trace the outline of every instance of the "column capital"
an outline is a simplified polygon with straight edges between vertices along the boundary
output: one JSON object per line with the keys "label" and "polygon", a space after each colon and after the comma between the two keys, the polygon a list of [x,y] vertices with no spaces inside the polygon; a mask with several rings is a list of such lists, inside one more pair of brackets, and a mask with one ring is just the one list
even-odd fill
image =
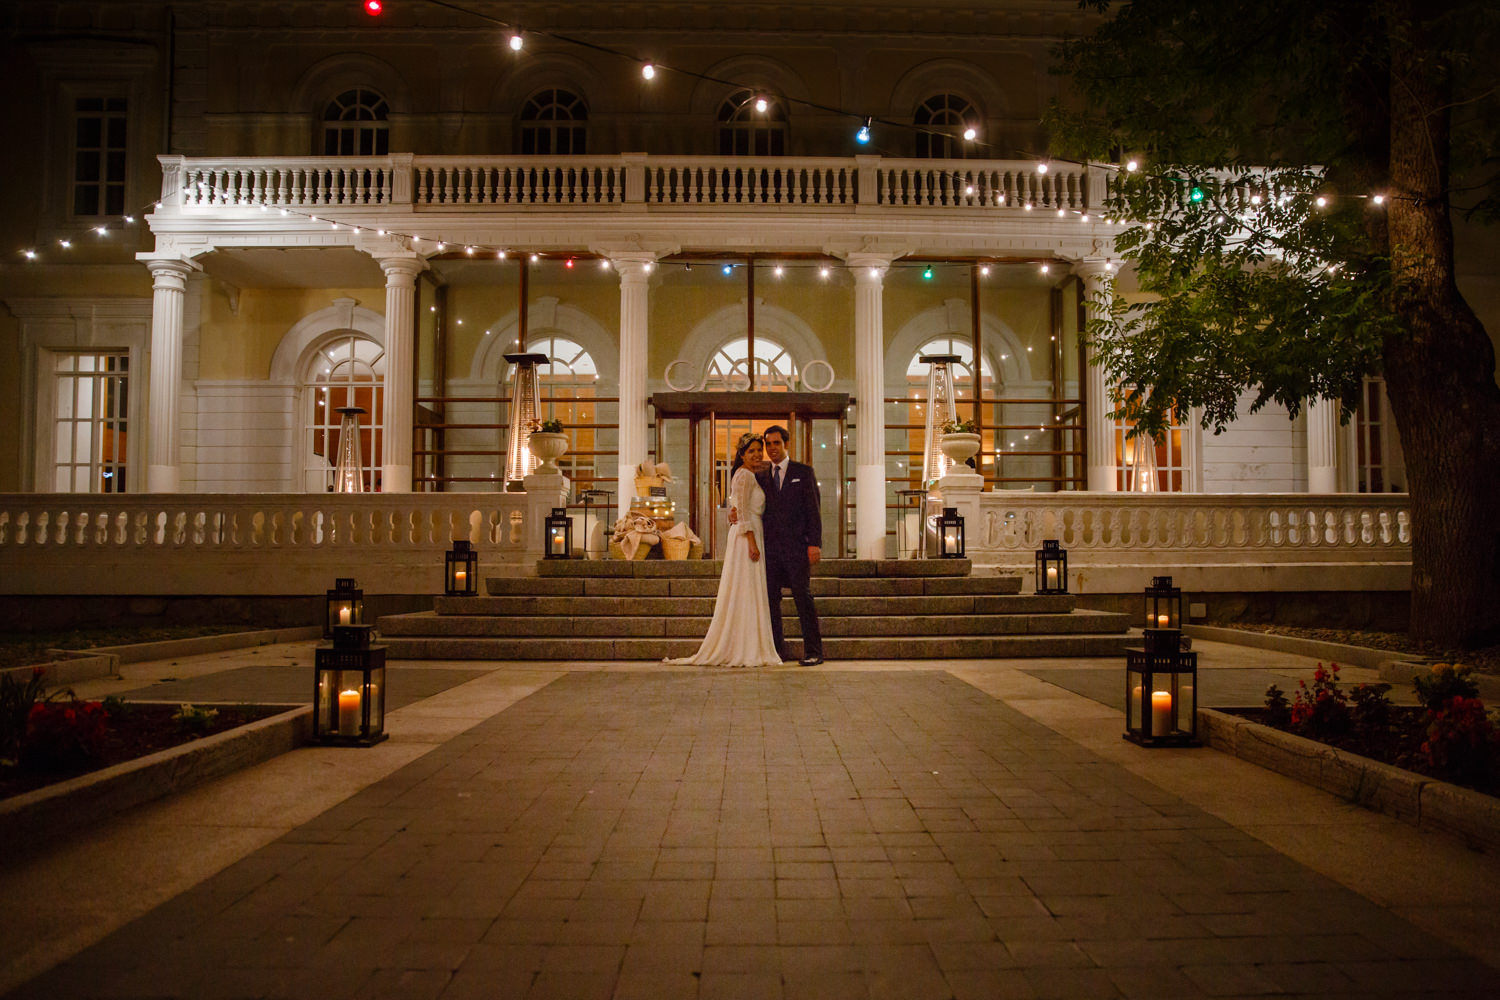
{"label": "column capital", "polygon": [[153,286],[181,289],[185,288],[186,280],[193,273],[202,270],[202,266],[194,260],[178,256],[160,257],[143,254],[138,254],[137,259],[144,263],[153,278]]}
{"label": "column capital", "polygon": [[887,272],[894,258],[893,255],[865,252],[852,252],[845,259],[845,265],[852,273],[856,282],[881,281]]}
{"label": "column capital", "polygon": [[1083,258],[1072,262],[1071,270],[1073,274],[1085,280],[1099,280],[1113,275],[1115,268],[1113,261],[1105,258]]}
{"label": "column capital", "polygon": [[654,266],[656,259],[652,254],[623,254],[622,255],[609,257],[612,266],[619,275],[622,283],[628,282],[639,283],[644,282]]}
{"label": "column capital", "polygon": [[427,259],[416,253],[405,252],[391,254],[373,255],[386,277],[388,284],[402,283],[410,285],[419,274],[427,269],[429,265]]}

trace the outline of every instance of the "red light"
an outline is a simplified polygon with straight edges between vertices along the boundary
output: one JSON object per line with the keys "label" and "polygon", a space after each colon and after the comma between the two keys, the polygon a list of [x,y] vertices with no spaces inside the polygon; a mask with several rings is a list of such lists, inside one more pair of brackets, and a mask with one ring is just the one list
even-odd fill
{"label": "red light", "polygon": [[566,268],[571,269],[574,267],[574,259],[570,258],[566,260],[565,265]]}
{"label": "red light", "polygon": [[364,0],[364,8],[369,15],[374,16],[380,15],[383,11],[383,5],[382,0]]}

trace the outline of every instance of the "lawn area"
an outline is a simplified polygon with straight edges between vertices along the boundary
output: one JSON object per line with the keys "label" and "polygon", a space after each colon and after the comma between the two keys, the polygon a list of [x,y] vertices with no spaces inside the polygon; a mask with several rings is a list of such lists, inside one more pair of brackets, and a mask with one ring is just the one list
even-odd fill
{"label": "lawn area", "polygon": [[249,631],[249,627],[241,625],[179,625],[155,627],[120,627],[27,632],[0,632],[0,669],[50,661],[47,649],[83,650],[103,646],[123,645]]}

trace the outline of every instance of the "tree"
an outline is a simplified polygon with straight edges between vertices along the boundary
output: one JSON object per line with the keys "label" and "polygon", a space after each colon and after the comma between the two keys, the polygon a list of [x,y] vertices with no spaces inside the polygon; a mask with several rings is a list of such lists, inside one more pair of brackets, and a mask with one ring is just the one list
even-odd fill
{"label": "tree", "polygon": [[1118,303],[1089,324],[1088,339],[1118,382],[1140,387],[1120,401],[1144,433],[1159,434],[1167,416],[1202,406],[1204,424],[1221,431],[1247,391],[1256,409],[1274,400],[1295,415],[1307,397],[1336,398],[1347,421],[1366,374],[1383,373],[1406,457],[1413,536],[1412,632],[1464,647],[1494,642],[1500,630],[1500,398],[1492,341],[1456,286],[1451,212],[1461,200],[1475,219],[1495,218],[1497,5],[1413,0],[1137,0],[1112,11],[1110,0],[1081,0],[1109,17],[1092,35],[1059,46],[1059,71],[1072,78],[1078,100],[1048,115],[1058,154],[1121,163],[1105,214],[1131,224],[1115,244],[1134,265],[1146,302]]}

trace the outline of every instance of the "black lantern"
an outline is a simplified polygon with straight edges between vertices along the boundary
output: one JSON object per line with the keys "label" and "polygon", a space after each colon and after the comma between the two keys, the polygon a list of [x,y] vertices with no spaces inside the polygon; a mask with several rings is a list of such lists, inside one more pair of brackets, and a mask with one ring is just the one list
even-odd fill
{"label": "black lantern", "polygon": [[1067,551],[1061,548],[1059,539],[1044,539],[1041,548],[1035,552],[1036,572],[1036,586],[1035,593],[1039,595],[1063,595],[1068,593]]}
{"label": "black lantern", "polygon": [[564,559],[571,558],[572,550],[572,522],[566,508],[553,508],[550,516],[545,519],[546,544],[544,556],[548,559]]}
{"label": "black lantern", "polygon": [[450,550],[445,554],[444,571],[444,591],[446,596],[476,596],[478,589],[477,554],[468,540],[456,540]]}
{"label": "black lantern", "polygon": [[1158,650],[1128,648],[1125,688],[1126,739],[1146,747],[1199,745],[1196,730],[1196,688],[1197,654],[1173,648]]}
{"label": "black lantern", "polygon": [[940,558],[963,558],[965,554],[965,526],[964,519],[954,507],[945,507],[937,522],[939,553]]}
{"label": "black lantern", "polygon": [[371,644],[373,625],[340,625],[335,627],[332,644],[319,646],[315,651],[315,675],[313,741],[330,745],[369,746],[384,740],[385,646]]}
{"label": "black lantern", "polygon": [[1182,591],[1172,585],[1172,578],[1169,576],[1153,577],[1151,585],[1145,589],[1145,616],[1144,629],[1180,630],[1182,626]]}
{"label": "black lantern", "polygon": [[333,637],[335,627],[342,625],[359,625],[364,623],[363,593],[354,578],[336,578],[336,588],[326,591],[326,607],[323,638],[329,639]]}

